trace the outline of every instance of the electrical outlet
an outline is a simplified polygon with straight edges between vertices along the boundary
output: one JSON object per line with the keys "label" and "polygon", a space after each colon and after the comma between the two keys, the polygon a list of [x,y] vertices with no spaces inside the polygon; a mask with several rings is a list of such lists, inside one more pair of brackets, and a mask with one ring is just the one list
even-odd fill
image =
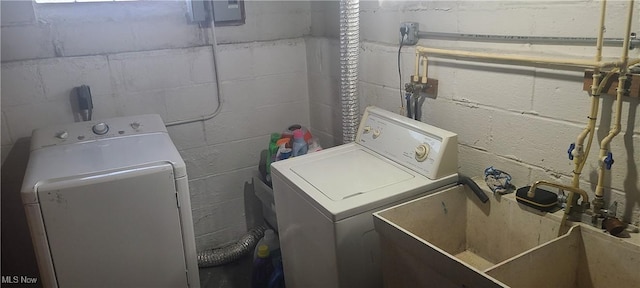
{"label": "electrical outlet", "polygon": [[401,32],[404,27],[404,30],[408,33],[403,37],[401,33],[400,35],[400,41],[402,41],[402,45],[415,45],[418,43],[418,39],[419,23],[415,22],[404,22],[400,24],[400,25]]}

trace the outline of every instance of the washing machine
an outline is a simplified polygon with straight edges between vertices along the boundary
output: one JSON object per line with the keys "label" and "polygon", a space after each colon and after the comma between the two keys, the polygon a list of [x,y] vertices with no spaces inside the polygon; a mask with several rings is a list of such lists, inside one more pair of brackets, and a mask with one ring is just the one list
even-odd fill
{"label": "washing machine", "polygon": [[171,140],[159,115],[142,115],[76,123],[33,130],[30,156],[21,192],[41,276],[40,282],[47,287],[200,287],[199,281],[192,216],[185,164]]}
{"label": "washing machine", "polygon": [[374,230],[372,213],[408,200],[452,186],[457,182],[457,134],[422,123],[376,107],[368,107],[363,116],[354,142],[298,157],[273,163],[271,167],[276,209],[286,283],[288,287],[380,287],[382,283],[378,234]]}

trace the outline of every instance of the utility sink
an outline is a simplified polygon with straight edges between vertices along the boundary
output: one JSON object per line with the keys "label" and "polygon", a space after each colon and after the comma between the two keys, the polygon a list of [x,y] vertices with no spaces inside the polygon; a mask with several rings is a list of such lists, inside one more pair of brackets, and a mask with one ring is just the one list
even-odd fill
{"label": "utility sink", "polygon": [[[460,185],[374,213],[374,224],[381,241],[383,276],[385,287],[631,287],[640,285],[640,273],[625,273],[624,269],[636,271],[640,265],[640,246],[633,245],[595,229],[588,230],[577,225],[558,238],[559,216],[530,209],[517,203],[512,194],[500,198],[490,195],[490,201],[483,203],[465,186]],[[613,267],[624,275],[620,285],[600,284],[603,277],[612,282],[616,275],[593,277],[602,266]],[[624,266],[612,262],[624,259]],[[556,279],[548,275],[559,275]]]}
{"label": "utility sink", "polygon": [[566,234],[518,257],[513,258],[487,271],[487,274],[512,287],[640,287],[640,246],[632,244],[626,241],[583,226],[575,226]]}

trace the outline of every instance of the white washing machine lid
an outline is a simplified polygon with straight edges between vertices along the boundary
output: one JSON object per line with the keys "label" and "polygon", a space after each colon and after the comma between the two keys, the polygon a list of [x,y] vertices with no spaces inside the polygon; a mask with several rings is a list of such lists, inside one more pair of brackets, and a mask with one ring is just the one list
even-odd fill
{"label": "white washing machine lid", "polygon": [[361,149],[357,149],[352,151],[342,151],[342,153],[333,153],[322,158],[304,162],[289,168],[303,180],[307,182],[332,201],[340,201],[358,195],[362,195],[376,190],[382,187],[388,186],[414,178],[415,176],[389,163],[382,161],[371,152]]}
{"label": "white washing machine lid", "polygon": [[354,143],[350,143],[307,155],[273,163],[272,168],[273,177],[278,177],[293,188],[300,195],[321,211],[329,218],[336,221],[350,217],[354,215],[419,195],[429,190],[433,190],[457,182],[457,174],[432,180],[390,160],[360,145]]}

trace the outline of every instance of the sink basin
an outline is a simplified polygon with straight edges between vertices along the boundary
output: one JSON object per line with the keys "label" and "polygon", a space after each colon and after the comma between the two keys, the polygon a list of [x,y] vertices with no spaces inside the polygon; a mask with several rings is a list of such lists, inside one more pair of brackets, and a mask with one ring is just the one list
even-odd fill
{"label": "sink basin", "polygon": [[568,234],[564,235],[518,257],[512,259],[487,271],[487,274],[512,287],[638,287],[640,283],[640,246],[634,245],[623,240],[583,226],[577,226],[571,228]]}
{"label": "sink basin", "polygon": [[429,195],[374,213],[374,226],[380,237],[384,286],[389,287],[640,287],[640,244],[637,233],[629,239],[616,238],[590,226],[577,224],[568,229],[564,235],[558,236],[562,211],[555,213],[543,213],[518,204],[513,195],[498,197],[490,196],[490,201],[483,203],[466,187],[461,185]]}
{"label": "sink basin", "polygon": [[[374,223],[381,239],[384,275],[386,287],[407,287],[422,283],[433,287],[460,286],[475,287],[500,287],[505,285],[483,273],[501,262],[557,237],[559,225],[556,221],[521,208],[517,202],[492,197],[488,203],[483,203],[465,186],[460,185],[455,187],[439,192],[374,213]],[[411,279],[406,273],[407,269],[419,270],[415,279]],[[384,266],[389,261],[394,262],[388,270]],[[434,283],[434,278],[442,281]]]}

